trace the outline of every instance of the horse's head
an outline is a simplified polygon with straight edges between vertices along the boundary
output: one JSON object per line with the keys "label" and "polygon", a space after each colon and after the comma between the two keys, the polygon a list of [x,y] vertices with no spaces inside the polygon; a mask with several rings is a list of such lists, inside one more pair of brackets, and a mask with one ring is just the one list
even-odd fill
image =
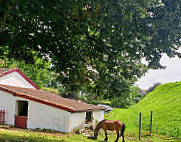
{"label": "horse's head", "polygon": [[101,123],[103,121],[100,121],[97,125],[95,129],[94,130],[94,135],[95,139],[97,139],[98,133],[101,128],[102,128]]}

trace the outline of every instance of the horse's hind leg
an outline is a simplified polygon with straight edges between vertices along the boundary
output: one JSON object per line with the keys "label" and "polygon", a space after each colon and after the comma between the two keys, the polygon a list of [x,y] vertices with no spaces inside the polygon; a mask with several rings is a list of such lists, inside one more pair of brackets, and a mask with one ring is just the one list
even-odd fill
{"label": "horse's hind leg", "polygon": [[124,132],[121,132],[120,136],[122,136],[123,140],[122,142],[125,142],[124,137]]}
{"label": "horse's hind leg", "polygon": [[104,141],[107,141],[108,139],[107,135],[107,131],[105,130],[104,129],[105,134],[105,138]]}
{"label": "horse's hind leg", "polygon": [[119,131],[117,131],[117,140],[116,138],[115,142],[118,142],[119,136]]}
{"label": "horse's hind leg", "polygon": [[122,142],[125,142],[124,137],[125,125],[124,123],[123,126],[120,132],[121,132],[120,136],[122,136],[123,140]]}

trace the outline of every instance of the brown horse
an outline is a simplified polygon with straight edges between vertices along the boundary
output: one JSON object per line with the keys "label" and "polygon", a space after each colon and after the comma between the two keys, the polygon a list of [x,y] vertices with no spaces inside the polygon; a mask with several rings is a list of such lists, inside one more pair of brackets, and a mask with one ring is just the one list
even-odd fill
{"label": "brown horse", "polygon": [[[114,121],[110,120],[105,120],[107,119],[100,121],[96,127],[94,131],[94,136],[97,140],[98,133],[101,128],[103,129],[105,133],[105,137],[104,141],[107,141],[108,140],[107,133],[106,131],[108,130],[112,131],[116,130],[117,134],[117,140],[116,138],[115,142],[118,142],[119,137],[121,136],[123,137],[123,141],[121,142],[125,142],[124,137],[125,124],[117,120]],[[120,136],[119,134],[120,131]]]}

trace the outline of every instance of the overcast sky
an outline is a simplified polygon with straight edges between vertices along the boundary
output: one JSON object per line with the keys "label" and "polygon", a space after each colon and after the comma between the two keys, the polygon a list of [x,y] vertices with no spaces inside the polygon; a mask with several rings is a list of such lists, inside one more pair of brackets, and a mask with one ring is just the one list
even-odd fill
{"label": "overcast sky", "polygon": [[181,59],[177,58],[179,57],[173,58],[168,58],[165,54],[161,59],[161,64],[168,67],[164,70],[165,69],[155,70],[150,70],[141,78],[140,78],[136,84],[142,89],[147,89],[155,83],[158,82],[165,83],[172,82],[181,81]]}

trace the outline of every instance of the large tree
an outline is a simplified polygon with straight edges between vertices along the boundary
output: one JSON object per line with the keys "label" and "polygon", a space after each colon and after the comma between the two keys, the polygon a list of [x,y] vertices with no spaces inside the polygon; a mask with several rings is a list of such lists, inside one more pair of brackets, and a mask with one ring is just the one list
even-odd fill
{"label": "large tree", "polygon": [[[59,79],[70,91],[78,91],[84,86],[97,95],[107,94],[109,96],[120,96],[129,90],[129,85],[146,72],[146,67],[157,69],[162,67],[159,62],[162,55],[166,53],[169,57],[180,56],[178,50],[180,45],[181,25],[180,27],[181,17],[181,13],[180,8],[181,4],[181,0],[58,0],[0,0],[0,49],[1,57],[5,56],[9,58],[22,59],[28,62],[34,62],[33,53],[35,51],[39,53],[39,56],[49,59],[52,63],[52,67],[59,75]],[[148,61],[148,66],[141,63],[142,57]]]}

